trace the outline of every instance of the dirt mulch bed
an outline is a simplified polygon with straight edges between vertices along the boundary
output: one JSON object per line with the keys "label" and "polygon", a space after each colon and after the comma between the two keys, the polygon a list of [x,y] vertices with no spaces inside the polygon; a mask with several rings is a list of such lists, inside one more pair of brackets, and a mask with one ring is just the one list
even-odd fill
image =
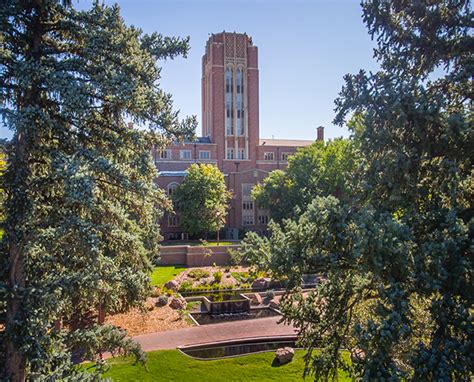
{"label": "dirt mulch bed", "polygon": [[130,312],[107,317],[106,322],[121,328],[127,330],[129,336],[134,336],[149,333],[166,331],[193,326],[181,317],[177,311],[172,309],[168,306],[163,307],[155,308],[151,311],[142,311],[138,309],[132,309]]}

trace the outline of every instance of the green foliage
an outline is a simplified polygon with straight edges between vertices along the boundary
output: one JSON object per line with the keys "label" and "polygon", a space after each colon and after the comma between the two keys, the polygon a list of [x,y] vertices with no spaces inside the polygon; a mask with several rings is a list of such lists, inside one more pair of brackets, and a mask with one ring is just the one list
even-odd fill
{"label": "green foliage", "polygon": [[215,284],[216,283],[220,283],[222,279],[222,272],[220,271],[218,271],[213,274]]}
{"label": "green foliage", "polygon": [[[343,124],[348,115],[352,115],[350,125],[360,153],[351,198],[339,200],[331,196],[316,197],[303,213],[279,225],[270,224],[272,234],[269,240],[250,233],[240,248],[246,259],[260,269],[271,269],[275,275],[288,277],[290,294],[284,298],[281,307],[286,319],[299,327],[302,345],[309,348],[307,365],[312,367],[316,379],[336,379],[338,367],[349,368],[355,378],[369,381],[392,380],[469,380],[472,375],[474,344],[473,310],[474,298],[472,252],[474,197],[472,162],[473,123],[472,114],[472,46],[474,38],[469,32],[473,15],[468,1],[447,2],[379,1],[363,1],[364,18],[371,34],[378,42],[376,53],[383,69],[378,73],[347,75],[337,106],[336,123]],[[328,280],[307,296],[303,296],[299,288],[302,274],[312,272],[324,273]],[[340,349],[360,349],[365,355],[362,362],[351,366],[340,355]],[[321,353],[312,351],[316,347],[321,347]]]}
{"label": "green foliage", "polygon": [[152,286],[157,286],[161,287],[167,282],[171,280],[176,276],[186,269],[185,267],[181,266],[172,265],[170,266],[158,266],[154,268],[150,276]]}
{"label": "green foliage", "polygon": [[[141,304],[149,292],[149,275],[153,258],[158,253],[159,229],[156,223],[169,202],[154,184],[156,171],[150,155],[151,145],[162,146],[167,138],[191,133],[195,125],[194,118],[179,122],[170,97],[157,87],[160,74],[157,59],[171,58],[178,54],[187,54],[188,40],[168,38],[156,34],[144,35],[138,28],[125,26],[117,6],[109,7],[97,3],[89,10],[77,11],[66,1],[53,0],[22,2],[7,0],[0,4],[0,115],[15,135],[7,148],[7,168],[1,183],[6,195],[5,210],[6,219],[0,259],[0,325],[6,328],[0,332],[0,375],[12,380],[75,379],[72,355],[80,349],[93,358],[98,351],[113,351],[121,348],[142,358],[138,348],[120,329],[97,325],[97,312],[118,313]],[[128,127],[128,120],[148,127],[142,130]]]}
{"label": "green foliage", "polygon": [[231,195],[226,186],[223,173],[215,166],[210,164],[192,164],[186,171],[186,176],[184,180],[174,192],[172,196],[177,205],[177,209],[181,217],[181,225],[183,229],[193,235],[219,231],[224,226],[227,213],[228,205]]}
{"label": "green foliage", "polygon": [[318,141],[311,145],[297,150],[296,154],[289,158],[287,171],[278,170],[272,171],[264,181],[252,189],[252,196],[260,206],[270,209],[272,218],[279,223],[285,218],[294,217],[303,212],[314,197],[332,195],[343,199],[348,197],[351,193],[353,175],[357,162],[357,156],[353,140],[339,138],[326,143]]}
{"label": "green foliage", "polygon": [[168,296],[164,295],[160,295],[162,296],[159,296],[156,304],[159,308],[160,307],[164,306],[168,304],[168,300],[169,300]]}
{"label": "green foliage", "polygon": [[192,278],[197,279],[206,278],[210,276],[210,272],[204,269],[196,268],[197,269],[192,269],[192,270],[188,272],[187,276]]}

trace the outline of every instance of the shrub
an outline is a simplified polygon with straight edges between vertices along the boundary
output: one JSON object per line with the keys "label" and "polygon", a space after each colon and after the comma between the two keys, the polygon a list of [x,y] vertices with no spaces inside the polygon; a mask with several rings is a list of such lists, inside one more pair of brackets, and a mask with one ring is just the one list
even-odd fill
{"label": "shrub", "polygon": [[193,269],[187,274],[189,278],[190,277],[196,279],[206,278],[210,276],[210,273],[207,271],[203,269]]}
{"label": "shrub", "polygon": [[161,291],[160,288],[154,287],[152,287],[150,294],[151,297],[159,297],[161,295]]}
{"label": "shrub", "polygon": [[192,283],[188,281],[185,281],[180,284],[179,291],[189,291],[187,290],[192,289]]}
{"label": "shrub", "polygon": [[167,305],[168,303],[168,296],[164,295],[160,295],[162,296],[159,296],[157,301],[156,304],[157,307],[161,307]]}
{"label": "shrub", "polygon": [[275,296],[275,294],[273,290],[270,290],[266,291],[265,295],[266,299],[269,299],[270,300],[274,298]]}
{"label": "shrub", "polygon": [[222,272],[220,271],[218,271],[213,274],[214,278],[214,282],[216,283],[220,283],[222,279]]}

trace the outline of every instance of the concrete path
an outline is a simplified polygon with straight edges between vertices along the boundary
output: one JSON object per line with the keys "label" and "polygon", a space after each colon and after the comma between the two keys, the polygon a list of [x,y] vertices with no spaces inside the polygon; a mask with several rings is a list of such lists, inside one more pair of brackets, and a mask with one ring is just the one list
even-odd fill
{"label": "concrete path", "polygon": [[295,329],[291,326],[276,323],[282,318],[280,317],[268,317],[258,319],[237,321],[199,326],[174,330],[172,331],[152,333],[133,337],[142,347],[144,351],[160,350],[167,349],[175,349],[181,345],[186,345],[243,338],[266,336],[289,335],[295,334]]}

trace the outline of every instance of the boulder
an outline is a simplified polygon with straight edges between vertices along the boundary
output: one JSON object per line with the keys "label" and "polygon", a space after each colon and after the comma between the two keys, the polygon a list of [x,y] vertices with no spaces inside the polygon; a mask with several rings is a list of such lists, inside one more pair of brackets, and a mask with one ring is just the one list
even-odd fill
{"label": "boulder", "polygon": [[164,287],[175,292],[177,292],[179,288],[179,284],[178,282],[174,280],[171,280],[164,284]]}
{"label": "boulder", "polygon": [[169,305],[172,309],[185,309],[187,305],[187,303],[185,299],[181,297],[182,298],[173,297]]}
{"label": "boulder", "polygon": [[251,286],[253,287],[251,288],[263,288],[267,287],[268,283],[269,283],[269,279],[261,277],[262,278],[258,278],[253,281]]}
{"label": "boulder", "polygon": [[263,302],[263,300],[259,293],[254,293],[249,296],[253,305],[261,305]]}
{"label": "boulder", "polygon": [[147,298],[144,305],[146,310],[150,311],[154,309],[157,299],[157,298],[156,298],[151,297]]}
{"label": "boulder", "polygon": [[280,348],[276,350],[275,355],[275,357],[279,365],[283,365],[290,362],[293,359],[294,355],[294,349],[290,347],[283,347],[285,348]]}

